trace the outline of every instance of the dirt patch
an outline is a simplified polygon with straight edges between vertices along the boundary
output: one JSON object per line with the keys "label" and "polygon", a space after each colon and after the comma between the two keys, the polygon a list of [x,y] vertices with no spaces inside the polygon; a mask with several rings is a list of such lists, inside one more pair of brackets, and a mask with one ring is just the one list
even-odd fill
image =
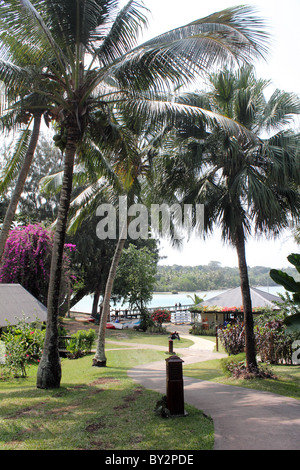
{"label": "dirt patch", "polygon": [[144,390],[142,387],[137,387],[131,394],[124,397],[123,399],[123,403],[114,407],[113,409],[115,410],[119,410],[127,408],[130,406],[130,403],[136,401],[138,397],[142,394]]}
{"label": "dirt patch", "polygon": [[99,378],[88,384],[90,386],[101,385],[111,383],[120,383],[120,380],[112,377],[102,377],[104,378]]}
{"label": "dirt patch", "polygon": [[133,393],[125,397],[124,398],[124,402],[131,402],[136,401],[137,398],[143,393],[143,389],[141,388],[136,388]]}
{"label": "dirt patch", "polygon": [[102,417],[99,420],[86,426],[85,430],[88,432],[95,432],[107,426],[105,424]]}
{"label": "dirt patch", "polygon": [[102,441],[103,440],[98,440],[96,441],[91,441],[89,450],[104,450],[113,449],[114,447],[111,443]]}
{"label": "dirt patch", "polygon": [[61,415],[65,415],[70,413],[79,408],[79,404],[77,405],[71,405],[66,407],[56,408],[52,408],[52,409],[47,411],[46,414],[49,415],[53,415],[57,414]]}
{"label": "dirt patch", "polygon": [[69,335],[71,335],[75,333],[79,330],[86,330],[93,329],[98,332],[99,326],[100,325],[94,325],[96,324],[87,320],[91,317],[87,314],[75,314],[74,318],[68,319],[69,318],[64,318],[62,322],[62,326],[67,330]]}
{"label": "dirt patch", "polygon": [[26,407],[22,409],[17,411],[12,415],[6,417],[3,419],[17,419],[20,417],[28,415],[36,415],[40,413],[39,409],[47,403],[45,402],[41,402],[31,407]]}

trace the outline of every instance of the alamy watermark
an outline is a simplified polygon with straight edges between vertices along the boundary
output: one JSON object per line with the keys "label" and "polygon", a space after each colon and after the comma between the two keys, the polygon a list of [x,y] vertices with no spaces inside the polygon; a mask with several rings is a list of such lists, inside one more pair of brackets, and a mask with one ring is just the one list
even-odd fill
{"label": "alamy watermark", "polygon": [[185,236],[189,237],[193,233],[202,233],[204,225],[204,204],[186,204],[182,206],[177,203],[171,205],[167,204],[152,204],[149,209],[145,205],[137,203],[129,206],[127,196],[120,196],[118,207],[108,203],[99,205],[96,211],[96,216],[101,218],[96,227],[96,234],[100,240],[122,238],[136,240],[140,238],[146,240],[156,235],[169,238],[176,240],[182,240]]}

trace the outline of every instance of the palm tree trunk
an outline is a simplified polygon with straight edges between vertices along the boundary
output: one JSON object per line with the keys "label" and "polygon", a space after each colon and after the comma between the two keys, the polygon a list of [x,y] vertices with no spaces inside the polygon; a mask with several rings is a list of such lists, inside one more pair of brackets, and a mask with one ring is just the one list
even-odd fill
{"label": "palm tree trunk", "polygon": [[125,243],[125,235],[127,228],[127,223],[124,223],[124,225],[118,240],[113,259],[106,284],[105,293],[103,303],[103,307],[102,314],[100,320],[97,347],[96,352],[93,361],[93,366],[101,367],[105,367],[107,360],[105,354],[105,338],[107,319],[110,312],[110,305],[111,295],[118,265]]}
{"label": "palm tree trunk", "polygon": [[254,331],[253,322],[252,306],[250,290],[248,271],[246,260],[245,247],[245,239],[243,227],[238,227],[236,231],[236,237],[235,242],[238,258],[241,287],[241,289],[243,302],[245,337],[246,366],[248,370],[253,370],[257,369]]}
{"label": "palm tree trunk", "polygon": [[93,303],[92,307],[92,311],[91,313],[92,317],[96,318],[98,311],[99,299],[101,294],[102,282],[102,280],[97,287],[95,292],[94,293]]}
{"label": "palm tree trunk", "polygon": [[40,132],[41,114],[37,113],[34,117],[34,124],[28,148],[25,156],[24,161],[18,176],[15,188],[12,194],[9,205],[6,212],[0,235],[0,264],[2,259],[6,243],[12,224],[21,195],[23,191],[25,182],[32,162],[38,141]]}
{"label": "palm tree trunk", "polygon": [[68,136],[65,153],[64,172],[59,207],[53,246],[48,293],[47,306],[48,311],[45,341],[43,350],[43,354],[39,366],[37,376],[37,387],[42,389],[59,388],[61,377],[61,367],[58,346],[58,327],[59,299],[62,271],[64,248],[69,206],[71,198],[74,161],[75,157],[78,134],[77,128],[68,130]]}

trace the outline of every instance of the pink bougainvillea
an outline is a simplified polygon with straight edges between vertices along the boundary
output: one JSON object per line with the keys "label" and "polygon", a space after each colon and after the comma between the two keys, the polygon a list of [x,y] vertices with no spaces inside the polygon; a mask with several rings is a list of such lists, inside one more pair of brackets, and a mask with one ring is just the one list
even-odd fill
{"label": "pink bougainvillea", "polygon": [[[54,233],[38,224],[18,227],[10,231],[5,247],[2,263],[0,270],[0,283],[19,283],[46,306],[49,280]],[[69,254],[65,252],[64,259],[64,279],[71,277],[70,268],[70,261]],[[75,245],[67,244],[68,252],[75,250]]]}

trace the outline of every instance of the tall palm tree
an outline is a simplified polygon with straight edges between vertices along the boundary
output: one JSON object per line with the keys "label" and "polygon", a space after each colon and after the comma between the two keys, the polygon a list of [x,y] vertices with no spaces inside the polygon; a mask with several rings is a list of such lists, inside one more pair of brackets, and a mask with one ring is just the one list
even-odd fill
{"label": "tall palm tree", "polygon": [[43,70],[43,65],[36,50],[30,50],[25,43],[21,47],[14,37],[2,32],[0,36],[0,80],[4,83],[6,90],[6,106],[1,111],[0,124],[2,129],[6,131],[19,130],[19,137],[13,151],[2,172],[0,183],[0,191],[5,191],[10,183],[15,179],[15,184],[0,232],[0,264],[7,239],[15,214],[34,155],[39,138],[42,116],[46,113],[48,106],[46,97],[35,92],[36,83],[43,79],[43,86],[46,86]]}
{"label": "tall palm tree", "polygon": [[[138,35],[146,22],[145,9],[141,3],[131,0],[119,11],[117,0],[31,0],[2,0],[1,5],[1,27],[10,34],[34,48],[38,47],[42,56],[48,59],[49,68],[44,77],[61,86],[61,91],[49,93],[55,105],[52,109],[52,118],[58,122],[65,138],[64,171],[54,243],[48,300],[48,318],[44,351],[38,372],[37,386],[41,388],[58,387],[61,379],[61,372],[57,344],[58,294],[61,275],[61,265],[72,187],[73,168],[76,154],[90,124],[90,113],[97,108],[103,120],[99,133],[110,120],[108,103],[124,101],[137,110],[145,103],[151,108],[148,95],[145,99],[144,93],[165,86],[179,86],[190,81],[197,73],[226,60],[248,60],[265,54],[266,35],[263,30],[261,20],[255,17],[251,9],[244,7],[229,9],[162,35],[141,45],[136,46]],[[117,92],[107,93],[107,83],[112,83]],[[155,108],[163,106],[159,101]],[[117,153],[118,142],[114,142]],[[46,93],[41,87],[40,94]]]}
{"label": "tall palm tree", "polygon": [[182,126],[176,136],[180,138],[180,147],[174,150],[175,157],[165,159],[165,176],[160,169],[161,183],[164,188],[168,185],[177,191],[182,203],[203,203],[205,208],[204,227],[205,233],[212,233],[216,225],[222,227],[222,238],[230,243],[236,248],[238,259],[243,304],[245,331],[247,368],[256,370],[257,366],[253,328],[253,319],[245,245],[247,237],[253,233],[276,236],[293,221],[299,220],[300,212],[300,197],[298,189],[300,180],[299,151],[300,135],[286,128],[300,112],[300,101],[297,95],[276,90],[267,101],[264,93],[270,81],[256,79],[253,67],[244,67],[235,72],[228,70],[211,75],[210,92],[203,96],[191,95],[180,98],[186,101],[206,101],[208,108],[221,113],[235,120],[257,136],[256,142],[245,139],[242,133],[231,135],[218,128]]}

